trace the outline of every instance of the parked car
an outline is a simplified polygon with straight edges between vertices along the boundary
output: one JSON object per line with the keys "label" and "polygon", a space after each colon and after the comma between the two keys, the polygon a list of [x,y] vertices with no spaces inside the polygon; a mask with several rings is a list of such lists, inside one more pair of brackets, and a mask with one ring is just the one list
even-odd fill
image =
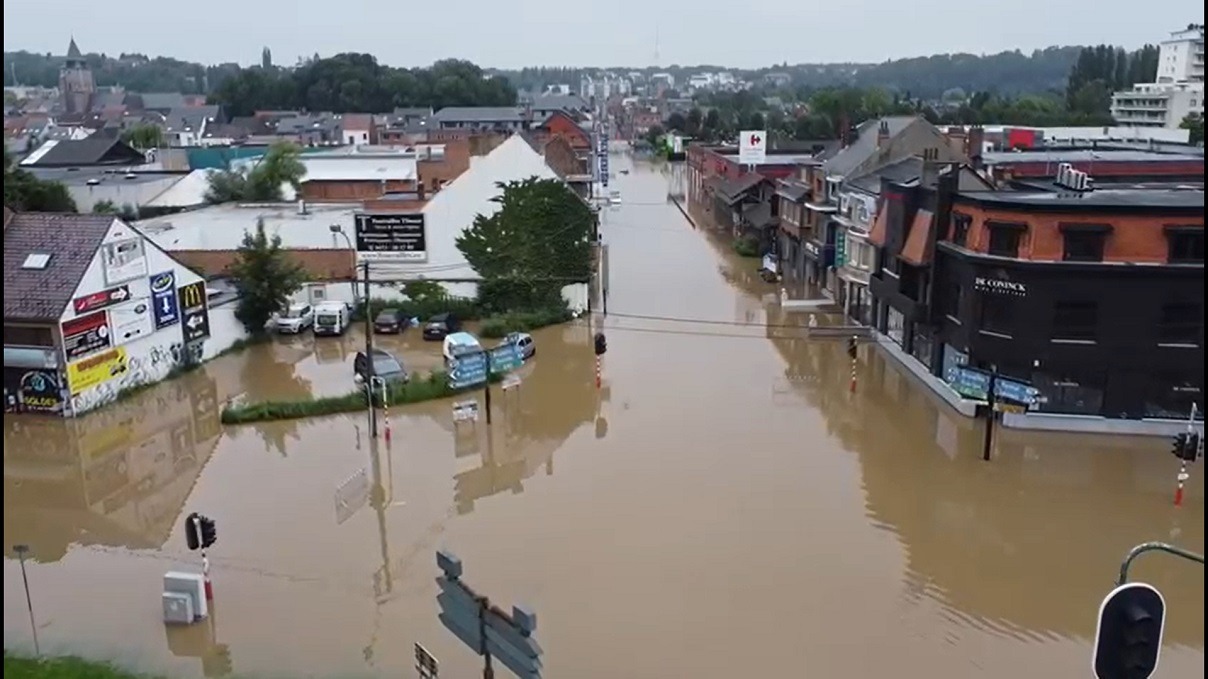
{"label": "parked car", "polygon": [[461,329],[461,322],[453,313],[441,313],[430,318],[423,328],[423,339],[431,341],[441,341],[449,334],[457,332]]}
{"label": "parked car", "polygon": [[[384,379],[388,382],[405,383],[409,381],[409,376],[401,360],[389,352],[379,349],[372,349],[374,376]],[[361,383],[368,377],[369,365],[365,352],[357,352],[354,361],[354,378]]]}
{"label": "parked car", "polygon": [[375,332],[383,334],[397,334],[403,332],[409,324],[409,320],[399,309],[389,308],[381,311],[376,317],[374,321],[374,328]]}
{"label": "parked car", "polygon": [[477,338],[468,332],[453,332],[444,337],[442,353],[446,366],[450,366],[453,360],[468,354],[483,353],[483,347]]}
{"label": "parked car", "polygon": [[522,359],[527,360],[535,355],[536,350],[534,338],[527,333],[519,332],[510,333],[505,337],[504,342],[516,346]]}
{"label": "parked car", "polygon": [[310,304],[303,303],[293,303],[275,319],[276,330],[283,334],[297,334],[308,328],[312,327],[314,322],[314,311]]}

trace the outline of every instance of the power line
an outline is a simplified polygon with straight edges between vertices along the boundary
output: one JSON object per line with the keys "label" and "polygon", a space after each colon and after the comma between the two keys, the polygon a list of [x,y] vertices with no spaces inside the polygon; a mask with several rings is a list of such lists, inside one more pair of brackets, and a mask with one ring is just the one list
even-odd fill
{"label": "power line", "polygon": [[[708,325],[715,325],[735,327],[770,328],[801,329],[810,329],[809,325],[750,322],[746,321],[735,321],[700,319],[654,315],[646,315],[609,311],[607,316],[612,316],[642,320]],[[841,315],[840,311],[829,312],[817,311],[819,315]]]}

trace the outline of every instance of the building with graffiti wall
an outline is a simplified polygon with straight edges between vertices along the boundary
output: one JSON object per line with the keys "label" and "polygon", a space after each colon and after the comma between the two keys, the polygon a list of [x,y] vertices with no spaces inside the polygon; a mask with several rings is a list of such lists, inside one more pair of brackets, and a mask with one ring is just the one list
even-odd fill
{"label": "building with graffiti wall", "polygon": [[82,414],[113,401],[125,391],[162,380],[178,367],[210,358],[235,341],[237,336],[213,337],[206,281],[163,251],[134,228],[111,215],[16,213],[4,210],[4,387],[5,411],[71,416]]}

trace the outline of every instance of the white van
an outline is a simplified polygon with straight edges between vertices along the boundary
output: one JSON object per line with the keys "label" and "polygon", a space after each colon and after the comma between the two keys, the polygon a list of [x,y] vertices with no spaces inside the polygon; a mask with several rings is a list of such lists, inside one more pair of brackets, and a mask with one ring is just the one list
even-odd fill
{"label": "white van", "polygon": [[478,339],[468,332],[456,332],[446,335],[443,341],[443,356],[448,367],[453,360],[467,354],[483,353],[483,348]]}
{"label": "white van", "polygon": [[351,323],[351,309],[345,302],[322,302],[315,307],[313,331],[315,335],[342,335],[348,328]]}

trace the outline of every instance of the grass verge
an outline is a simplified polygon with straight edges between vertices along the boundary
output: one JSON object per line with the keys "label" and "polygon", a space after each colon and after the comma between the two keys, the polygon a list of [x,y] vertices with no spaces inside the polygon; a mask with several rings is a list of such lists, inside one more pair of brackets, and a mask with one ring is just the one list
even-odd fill
{"label": "grass verge", "polygon": [[566,322],[572,319],[572,313],[566,309],[550,309],[527,312],[516,312],[497,315],[486,318],[482,321],[479,334],[485,338],[501,338],[512,332],[525,332],[548,326]]}
{"label": "grass verge", "polygon": [[[367,408],[365,392],[359,389],[344,395],[327,397],[313,397],[308,399],[292,401],[268,401],[255,403],[227,405],[222,411],[221,420],[223,424],[240,424],[305,418],[361,411]],[[448,386],[448,374],[443,371],[435,371],[424,377],[415,376],[409,383],[390,385],[389,405],[400,405],[440,399],[452,396],[459,393]]]}
{"label": "grass verge", "polygon": [[3,674],[5,679],[154,679],[150,676],[136,674],[124,671],[109,664],[90,661],[74,657],[46,658],[41,659],[17,656],[9,653],[6,649],[3,664]]}

